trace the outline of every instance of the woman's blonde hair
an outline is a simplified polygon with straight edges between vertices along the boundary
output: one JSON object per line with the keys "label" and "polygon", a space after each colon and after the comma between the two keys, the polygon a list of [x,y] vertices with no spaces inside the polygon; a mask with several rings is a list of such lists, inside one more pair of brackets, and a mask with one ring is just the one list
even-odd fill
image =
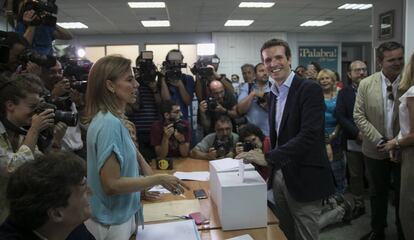
{"label": "woman's blonde hair", "polygon": [[85,108],[85,122],[90,122],[99,111],[107,112],[108,111],[118,117],[123,118],[123,113],[118,108],[116,104],[116,95],[108,89],[106,83],[106,79],[114,82],[131,70],[131,60],[127,59],[120,55],[108,55],[98,60],[92,67],[89,73],[86,93],[85,98],[86,103]]}
{"label": "woman's blonde hair", "polygon": [[337,77],[335,73],[332,70],[328,69],[323,69],[318,73],[317,78],[318,83],[320,82],[320,78],[321,78],[325,76],[326,76],[332,79],[333,82],[332,83],[333,87],[332,85],[332,90],[335,90],[336,88]]}
{"label": "woman's blonde hair", "polygon": [[414,85],[414,52],[411,56],[410,60],[405,66],[402,74],[402,78],[400,84],[399,89],[402,90],[406,91],[407,90],[412,86]]}

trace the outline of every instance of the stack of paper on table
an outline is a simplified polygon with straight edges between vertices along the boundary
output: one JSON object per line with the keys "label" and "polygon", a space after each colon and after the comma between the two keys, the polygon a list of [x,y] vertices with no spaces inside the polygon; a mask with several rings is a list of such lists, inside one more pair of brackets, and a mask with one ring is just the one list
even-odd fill
{"label": "stack of paper on table", "polygon": [[[156,203],[149,203],[143,205],[144,222],[148,222],[168,220],[177,219],[177,217],[172,217],[171,215],[177,216],[189,215],[191,213],[196,212],[200,212],[200,205],[199,200],[195,199],[190,200],[181,200],[164,202]],[[170,215],[171,216],[166,216],[166,214]]]}
{"label": "stack of paper on table", "polygon": [[175,172],[174,175],[175,176],[180,179],[183,180],[187,180],[204,181],[208,181],[210,173],[207,171],[195,171],[193,172]]}
{"label": "stack of paper on table", "polygon": [[249,234],[245,234],[245,235],[238,236],[233,238],[225,239],[228,240],[254,240]]}
{"label": "stack of paper on table", "polygon": [[144,229],[139,227],[136,236],[136,240],[162,240],[166,239],[171,240],[200,240],[200,236],[196,226],[194,220],[187,220],[183,221],[177,221],[164,223],[156,224],[145,225]]}

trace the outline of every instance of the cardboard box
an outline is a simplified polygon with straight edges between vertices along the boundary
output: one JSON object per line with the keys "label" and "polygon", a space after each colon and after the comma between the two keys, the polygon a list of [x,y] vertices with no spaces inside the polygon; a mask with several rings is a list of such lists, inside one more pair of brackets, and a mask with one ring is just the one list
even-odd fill
{"label": "cardboard box", "polygon": [[244,229],[266,227],[267,225],[267,187],[266,183],[257,171],[246,171],[244,174],[244,181],[242,182],[237,172],[232,172],[218,173],[218,183],[217,200],[216,204],[218,209],[219,216],[223,230],[227,230]]}
{"label": "cardboard box", "polygon": [[[230,158],[223,158],[225,159],[218,160],[214,160],[209,162],[209,166],[210,178],[209,182],[210,188],[210,195],[213,201],[217,204],[217,192],[218,188],[217,177],[217,173],[228,172],[238,172],[239,160],[234,159]],[[245,171],[250,171],[255,170],[254,166],[251,164],[245,164]]]}

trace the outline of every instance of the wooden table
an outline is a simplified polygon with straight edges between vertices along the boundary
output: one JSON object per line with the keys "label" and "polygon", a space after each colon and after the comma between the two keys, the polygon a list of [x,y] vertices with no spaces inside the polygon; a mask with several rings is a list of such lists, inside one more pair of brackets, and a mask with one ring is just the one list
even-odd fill
{"label": "wooden table", "polygon": [[[278,226],[278,220],[271,210],[267,207],[268,220],[268,224],[267,228],[250,229],[231,231],[222,231],[216,204],[211,200],[209,188],[209,182],[195,181],[187,181],[185,182],[192,190],[184,192],[185,198],[169,194],[165,194],[159,199],[151,202],[143,201],[143,204],[160,202],[187,199],[195,199],[193,192],[196,189],[204,189],[209,197],[205,199],[200,200],[200,209],[202,216],[210,220],[209,224],[205,224],[198,226],[199,232],[200,230],[201,239],[206,240],[219,240],[233,237],[245,234],[250,234],[255,239],[265,240],[268,239],[286,239],[283,233]],[[172,174],[177,171],[189,172],[192,171],[209,171],[209,162],[206,160],[200,160],[188,158],[183,159],[175,159],[173,164],[174,168],[173,170],[156,170],[154,161],[151,165],[156,173],[167,173]]]}

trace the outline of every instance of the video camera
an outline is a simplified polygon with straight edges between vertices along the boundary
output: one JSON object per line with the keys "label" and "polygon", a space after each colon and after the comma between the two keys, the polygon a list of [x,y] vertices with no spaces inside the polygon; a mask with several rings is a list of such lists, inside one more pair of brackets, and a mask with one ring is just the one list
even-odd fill
{"label": "video camera", "polygon": [[151,51],[142,51],[138,58],[136,60],[136,67],[133,68],[135,78],[140,84],[147,85],[152,82],[155,82],[158,72],[156,67],[154,63],[153,62],[153,52]]}
{"label": "video camera", "polygon": [[220,63],[220,59],[219,59],[216,54],[211,56],[200,56],[200,57],[190,70],[195,75],[199,75],[201,79],[203,79],[210,80],[212,77],[214,73],[214,69],[210,68],[212,67],[206,67],[209,65],[217,65]]}
{"label": "video camera", "polygon": [[71,126],[76,126],[78,121],[78,114],[74,112],[73,112],[58,110],[58,107],[54,104],[46,102],[42,102],[38,104],[38,106],[34,109],[34,113],[38,114],[46,110],[47,109],[53,109],[55,114],[54,118],[55,122],[64,122],[66,125]]}
{"label": "video camera", "polygon": [[229,139],[228,139],[224,141],[216,139],[216,140],[213,145],[213,146],[217,153],[217,157],[222,157],[228,154],[232,148],[232,141]]}
{"label": "video camera", "polygon": [[55,57],[51,55],[42,55],[32,51],[33,50],[27,49],[21,54],[20,54],[18,58],[20,63],[24,66],[22,67],[25,68],[25,67],[29,61],[34,63],[42,67],[46,68],[50,68],[56,65],[56,57]]}
{"label": "video camera", "polygon": [[56,0],[29,0],[24,4],[20,13],[20,19],[23,19],[23,14],[27,11],[34,10],[37,17],[33,20],[30,24],[34,26],[43,25],[52,26],[56,26],[57,18],[56,16],[58,12],[58,6],[55,4]]}
{"label": "video camera", "polygon": [[258,97],[257,99],[257,103],[259,104],[263,104],[267,102],[268,96],[268,92],[266,92],[262,97]]}
{"label": "video camera", "polygon": [[168,60],[163,62],[163,66],[165,70],[165,77],[167,82],[175,81],[177,80],[181,80],[182,76],[182,72],[181,69],[187,67],[187,63],[181,63],[180,61],[182,60],[182,56],[180,52],[170,52],[167,57],[168,57]]}

